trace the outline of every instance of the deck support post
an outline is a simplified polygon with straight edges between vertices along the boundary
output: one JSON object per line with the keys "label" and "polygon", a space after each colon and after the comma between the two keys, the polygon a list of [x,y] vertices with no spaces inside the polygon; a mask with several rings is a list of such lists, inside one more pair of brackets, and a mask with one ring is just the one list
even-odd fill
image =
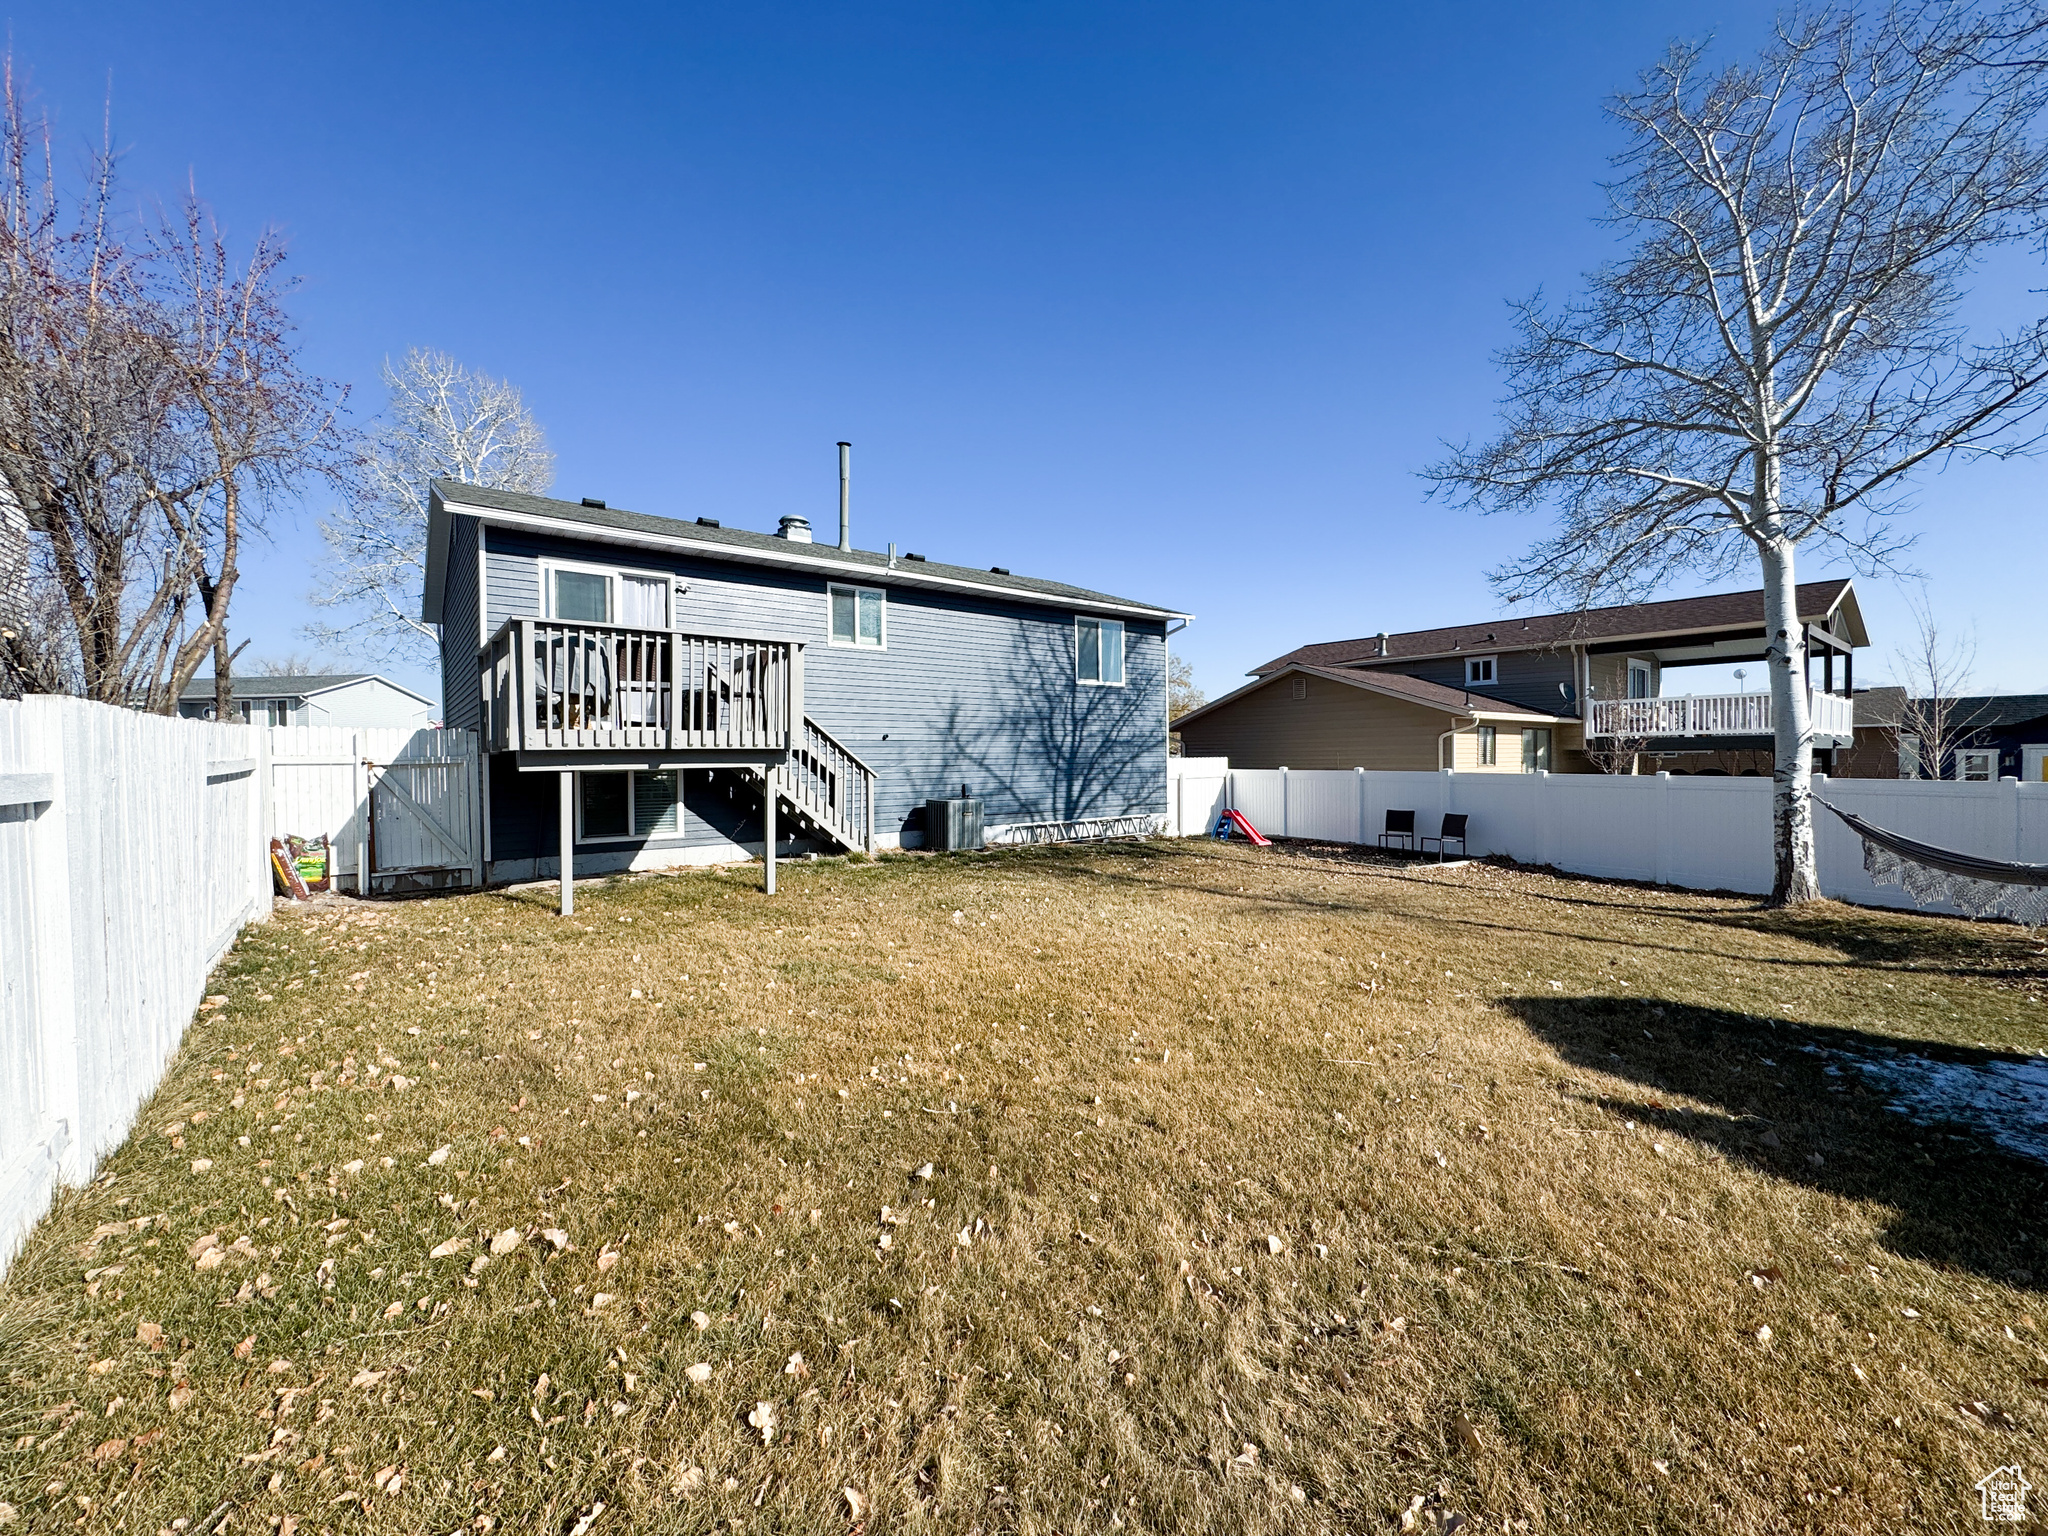
{"label": "deck support post", "polygon": [[763,824],[764,828],[764,890],[767,895],[774,895],[776,887],[777,791],[775,779],[776,767],[764,765],[762,782],[764,798]]}
{"label": "deck support post", "polygon": [[564,771],[559,776],[560,892],[560,916],[571,917],[574,912],[573,854],[574,814],[574,772]]}

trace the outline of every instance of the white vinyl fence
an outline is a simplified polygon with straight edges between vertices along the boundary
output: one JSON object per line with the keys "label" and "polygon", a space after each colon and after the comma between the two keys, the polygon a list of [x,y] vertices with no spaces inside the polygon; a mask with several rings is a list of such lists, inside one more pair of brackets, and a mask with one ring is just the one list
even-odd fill
{"label": "white vinyl fence", "polygon": [[[1415,811],[1417,831],[1434,836],[1446,811],[1468,815],[1468,850],[1599,877],[1765,894],[1772,886],[1771,782],[1761,778],[1229,769],[1227,759],[1171,759],[1170,833],[1194,837],[1210,832],[1223,808],[1237,809],[1266,836],[1373,845],[1390,809]],[[1816,794],[1887,829],[1927,843],[2000,860],[2048,863],[2048,784],[1817,778]],[[1868,905],[1914,908],[1912,899],[1896,887],[1877,887],[1864,875],[1862,842],[1831,814],[1815,808],[1821,888],[1830,897]]]}
{"label": "white vinyl fence", "polygon": [[126,1134],[138,1105],[153,1090],[203,995],[206,976],[246,923],[270,913],[271,883],[264,849],[267,728],[163,718],[64,697],[0,701],[0,1266],[46,1208],[57,1182],[79,1182]]}

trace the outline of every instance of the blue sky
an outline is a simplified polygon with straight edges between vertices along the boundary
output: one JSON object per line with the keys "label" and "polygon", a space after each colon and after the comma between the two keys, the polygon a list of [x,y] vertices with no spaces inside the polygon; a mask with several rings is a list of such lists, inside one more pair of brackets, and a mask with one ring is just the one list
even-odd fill
{"label": "blue sky", "polygon": [[[290,240],[306,359],[374,412],[380,359],[431,345],[520,384],[558,452],[557,494],[770,531],[786,512],[836,520],[836,439],[855,442],[855,540],[1063,579],[1194,611],[1198,622],[1175,641],[1213,697],[1254,664],[1302,642],[1485,617],[1498,609],[1483,574],[1541,531],[1530,520],[1477,518],[1426,501],[1416,474],[1443,442],[1490,429],[1509,297],[1569,287],[1603,252],[1598,184],[1616,140],[1598,105],[1678,36],[1712,35],[1745,52],[1763,38],[1771,7],[1730,3],[1371,5],[948,4],[589,7],[455,4],[339,7],[50,4],[11,16],[14,51],[74,155],[97,135],[108,90],[131,193],[173,195],[190,174],[233,236],[274,223]],[[2038,612],[2044,541],[2034,463],[1955,468],[1919,482],[1911,521],[1932,607],[1950,629],[1975,633],[1979,687],[2048,691]],[[318,498],[285,513],[248,565],[235,621],[256,654],[296,650],[317,551]],[[1863,583],[1875,641],[1857,680],[1877,681],[1911,625],[1898,584]],[[2043,283],[2030,264],[2001,272],[2000,312]]]}

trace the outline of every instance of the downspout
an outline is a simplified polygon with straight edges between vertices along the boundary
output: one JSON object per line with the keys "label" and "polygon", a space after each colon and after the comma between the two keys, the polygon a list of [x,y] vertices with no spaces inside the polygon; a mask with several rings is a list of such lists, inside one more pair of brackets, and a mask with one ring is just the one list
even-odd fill
{"label": "downspout", "polygon": [[1467,718],[1462,725],[1455,725],[1437,737],[1438,771],[1444,771],[1444,744],[1447,739],[1458,734],[1465,728],[1475,726],[1479,722],[1476,714]]}

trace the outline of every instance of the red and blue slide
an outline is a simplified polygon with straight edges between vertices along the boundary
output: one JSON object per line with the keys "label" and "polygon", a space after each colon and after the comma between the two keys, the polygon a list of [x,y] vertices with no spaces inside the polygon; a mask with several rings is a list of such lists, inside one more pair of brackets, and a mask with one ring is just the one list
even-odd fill
{"label": "red and blue slide", "polygon": [[1233,828],[1241,833],[1256,847],[1271,847],[1271,840],[1261,835],[1241,813],[1234,809],[1226,809],[1221,814],[1212,835],[1218,840],[1228,840],[1231,835]]}

